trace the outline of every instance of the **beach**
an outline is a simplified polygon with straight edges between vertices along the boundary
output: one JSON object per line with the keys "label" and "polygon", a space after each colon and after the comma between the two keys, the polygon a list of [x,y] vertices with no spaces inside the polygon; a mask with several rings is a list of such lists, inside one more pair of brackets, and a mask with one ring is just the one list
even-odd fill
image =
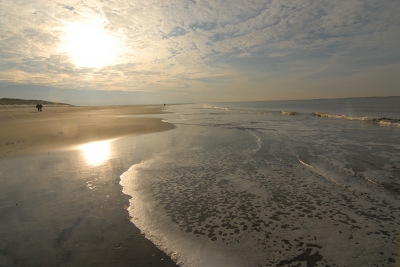
{"label": "beach", "polygon": [[[8,108],[3,106],[0,110],[0,120],[2,127],[0,134],[0,266],[177,266],[174,262],[143,235],[131,222],[126,208],[129,202],[129,197],[122,193],[119,176],[133,163],[130,158],[120,157],[118,153],[112,154],[102,162],[90,163],[79,148],[86,143],[111,140],[116,143],[128,136],[132,137],[174,129],[172,124],[163,122],[158,116],[162,115],[162,106],[121,106],[99,107],[54,107],[44,106],[42,112],[38,112],[34,107],[16,107]],[[103,151],[94,151],[99,154]]]}
{"label": "beach", "polygon": [[1,132],[0,187],[0,266],[179,266],[183,267],[324,266],[372,266],[393,267],[399,265],[400,186],[399,97],[369,98],[218,103],[200,103],[160,106],[70,107],[44,107],[42,114],[34,109],[3,109],[2,124],[7,134]]}
{"label": "beach", "polygon": [[103,140],[117,138],[130,135],[134,135],[167,130],[173,128],[172,124],[164,123],[159,118],[152,118],[134,117],[131,115],[138,115],[155,114],[161,112],[161,106],[106,106],[102,107],[44,107],[43,112],[38,112],[34,107],[12,108],[4,108],[0,109],[0,122],[2,126],[2,130],[0,133],[0,157],[8,157],[62,150],[74,145]]}

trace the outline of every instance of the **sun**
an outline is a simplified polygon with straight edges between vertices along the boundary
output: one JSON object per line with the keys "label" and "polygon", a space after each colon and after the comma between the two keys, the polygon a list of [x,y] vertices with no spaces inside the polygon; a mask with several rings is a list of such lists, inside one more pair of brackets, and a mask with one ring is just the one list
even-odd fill
{"label": "sun", "polygon": [[63,30],[65,37],[63,41],[63,50],[68,54],[75,65],[80,67],[101,68],[107,65],[112,65],[116,61],[120,44],[119,40],[111,34],[105,31],[103,27],[96,25],[80,23],[69,23]]}

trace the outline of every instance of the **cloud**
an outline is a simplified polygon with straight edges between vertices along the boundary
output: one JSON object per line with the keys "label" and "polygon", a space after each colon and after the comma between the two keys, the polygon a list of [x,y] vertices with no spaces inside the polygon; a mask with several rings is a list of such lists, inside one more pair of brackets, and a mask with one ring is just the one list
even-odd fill
{"label": "cloud", "polygon": [[[350,71],[385,65],[392,66],[400,61],[398,46],[400,42],[400,3],[395,0],[348,1],[326,0],[317,1],[305,0],[280,1],[276,0],[248,0],[244,1],[208,0],[189,1],[165,0],[110,1],[90,0],[60,1],[56,2],[19,0],[2,2],[1,9],[0,62],[0,81],[7,82],[39,84],[60,87],[134,91],[138,90],[159,91],[165,92],[174,88],[178,91],[199,92],[216,83],[222,88],[231,86],[232,80],[248,80],[261,76],[268,77],[272,75],[286,79],[308,76],[322,69],[328,71],[339,67]],[[62,49],[66,36],[65,26],[71,23],[86,23],[97,27],[106,34],[120,40],[119,54],[112,64],[97,69],[77,65],[72,56]],[[360,64],[342,64],[356,60]],[[332,80],[337,72],[331,72]]]}

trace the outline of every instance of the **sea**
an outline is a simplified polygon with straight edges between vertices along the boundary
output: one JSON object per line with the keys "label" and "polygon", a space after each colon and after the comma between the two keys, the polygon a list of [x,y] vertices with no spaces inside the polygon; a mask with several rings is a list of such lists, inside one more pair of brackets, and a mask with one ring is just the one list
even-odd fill
{"label": "sea", "polygon": [[176,126],[173,130],[131,138],[135,152],[141,159],[126,170],[120,177],[123,193],[131,197],[128,209],[131,222],[137,226],[145,236],[183,267],[238,266],[400,266],[400,97],[357,98],[281,101],[266,101],[223,103],[199,103],[176,105],[166,105],[165,110],[169,114],[155,115]]}

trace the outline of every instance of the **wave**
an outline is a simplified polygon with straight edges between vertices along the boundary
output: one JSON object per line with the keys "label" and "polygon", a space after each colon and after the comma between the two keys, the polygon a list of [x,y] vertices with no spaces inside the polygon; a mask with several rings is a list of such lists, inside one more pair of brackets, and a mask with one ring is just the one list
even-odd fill
{"label": "wave", "polygon": [[257,148],[255,149],[253,149],[253,153],[255,153],[261,149],[262,147],[262,143],[261,139],[257,134],[252,131],[248,131],[256,138]]}
{"label": "wave", "polygon": [[230,110],[229,108],[221,107],[213,106],[206,104],[205,104],[202,106],[206,109],[211,109],[226,110]]}
{"label": "wave", "polygon": [[354,121],[358,121],[369,122],[374,123],[381,126],[396,126],[400,127],[400,119],[395,119],[384,117],[355,116],[340,115],[336,114],[315,112],[309,113],[305,113],[293,111],[283,111],[285,110],[277,111],[279,110],[271,111],[260,110],[242,109],[234,109],[225,107],[217,106],[213,106],[208,104],[204,104],[203,107],[206,109],[213,109],[227,111],[231,111],[245,113],[257,114],[276,115],[289,115],[293,116],[298,115],[303,115],[310,116],[310,115],[322,118],[342,119]]}
{"label": "wave", "polygon": [[[377,181],[367,177],[364,175],[360,173],[360,171],[355,170],[352,168],[346,168],[337,164],[333,163],[332,161],[327,158],[323,156],[319,156],[319,158],[325,162],[327,164],[331,165],[331,166],[345,175],[349,175],[355,177],[356,177],[366,182],[371,185],[373,185],[377,187],[383,188],[390,191],[400,194],[400,189],[399,187],[392,184],[385,183]],[[391,167],[394,169],[400,169],[394,166]]]}
{"label": "wave", "polygon": [[299,113],[298,112],[288,111],[281,111],[282,113],[282,115],[298,115]]}
{"label": "wave", "polygon": [[[243,113],[256,114],[273,115],[275,114],[273,113],[281,113],[277,111],[267,111],[255,110],[239,109],[227,108],[225,107],[213,106],[206,104],[205,104],[202,106],[206,109],[214,109],[226,111],[231,111]],[[210,113],[208,114],[212,114],[214,113]]]}
{"label": "wave", "polygon": [[351,192],[355,191],[354,190],[348,186],[340,183],[334,179],[328,176],[324,173],[318,170],[313,166],[309,163],[307,162],[306,164],[306,160],[301,158],[298,155],[297,157],[298,161],[302,164],[306,166],[312,170],[315,173],[321,176],[327,180],[340,187]]}
{"label": "wave", "polygon": [[264,130],[264,128],[262,127],[257,127],[243,126],[239,126],[228,123],[224,124],[200,124],[203,126],[208,126],[222,128],[230,129],[243,130],[253,131],[256,130]]}
{"label": "wave", "polygon": [[322,117],[340,119],[354,120],[361,121],[371,122],[376,123],[383,126],[400,126],[400,119],[383,118],[375,117],[350,116],[333,114],[325,113],[314,113],[316,117]]}

